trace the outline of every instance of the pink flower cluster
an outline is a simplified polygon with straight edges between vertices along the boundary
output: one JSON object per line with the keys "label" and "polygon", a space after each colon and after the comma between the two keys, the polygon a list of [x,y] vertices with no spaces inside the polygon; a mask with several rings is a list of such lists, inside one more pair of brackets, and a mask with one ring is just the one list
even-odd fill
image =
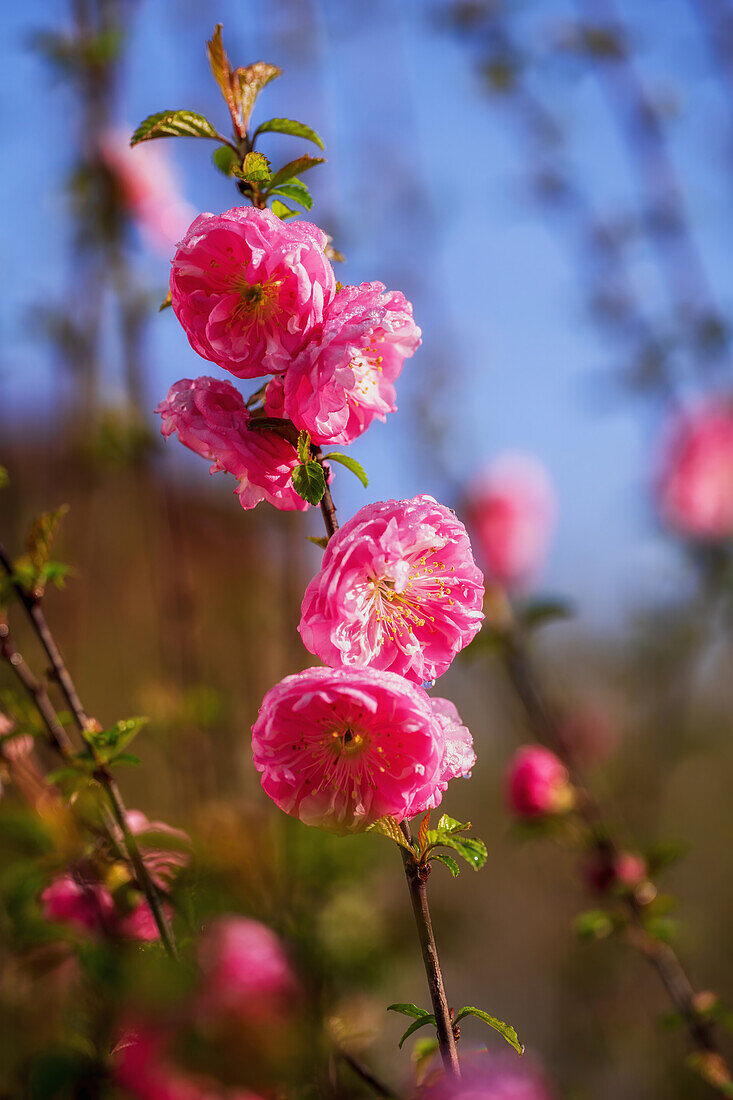
{"label": "pink flower cluster", "polygon": [[550,1091],[537,1069],[526,1061],[502,1055],[487,1054],[473,1059],[465,1065],[462,1058],[462,1079],[443,1077],[435,1084],[420,1091],[419,1096],[425,1100],[550,1100]]}
{"label": "pink flower cluster", "polygon": [[305,590],[299,631],[308,650],[335,667],[384,669],[395,672],[417,683],[433,680],[447,670],[456,654],[473,640],[482,625],[483,577],[473,560],[467,532],[452,512],[427,495],[408,500],[380,502],[363,507],[332,536],[325,550],[321,570]]}
{"label": "pink flower cluster", "polygon": [[467,492],[467,517],[489,580],[501,586],[512,589],[526,585],[539,571],[546,553],[556,514],[555,494],[546,471],[533,457],[521,454],[508,453],[498,457],[476,476]]}
{"label": "pink flower cluster", "polygon": [[695,539],[716,541],[731,538],[733,534],[733,402],[721,400],[701,404],[676,417],[668,431],[663,449],[662,467],[657,486],[659,508],[663,518],[672,527],[681,533]]}
{"label": "pink flower cluster", "polygon": [[[401,293],[387,292],[380,282],[338,288],[326,253],[327,237],[318,227],[306,222],[283,222],[268,210],[238,206],[220,215],[202,214],[193,222],[173,257],[170,281],[172,307],[196,353],[242,379],[274,374],[265,391],[264,413],[292,422],[297,429],[309,431],[314,443],[351,443],[375,420],[396,409],[394,384],[406,360],[420,344],[420,332],[412,318],[412,308]],[[246,509],[265,499],[286,510],[307,507],[288,484],[296,460],[293,446],[273,431],[259,432],[235,387],[206,378],[176,383],[157,410],[163,417],[163,434],[177,433],[182,443],[213,461],[212,470],[227,470],[239,479],[239,499]]]}
{"label": "pink flower cluster", "polygon": [[262,774],[262,788],[281,809],[308,824],[319,825],[342,833],[362,830],[386,815],[401,821],[438,805],[450,779],[469,775],[475,759],[470,735],[448,701],[431,699],[423,689],[392,673],[370,669],[358,670],[312,668],[284,679],[266,694],[253,730],[254,765]]}
{"label": "pink flower cluster", "polygon": [[194,1075],[179,1068],[171,1058],[172,1039],[185,1027],[202,1028],[208,1031],[220,1021],[246,1018],[251,1025],[263,1020],[267,1030],[280,1019],[287,1020],[288,1004],[299,987],[279,938],[265,925],[246,917],[227,915],[217,919],[205,930],[199,946],[199,978],[190,995],[177,1007],[175,1020],[141,1019],[127,1025],[114,1051],[113,1070],[116,1084],[138,1100],[258,1100],[250,1091],[240,1089],[227,1090],[216,1081]]}
{"label": "pink flower cluster", "polygon": [[[102,883],[68,872],[53,879],[40,896],[44,916],[47,920],[69,926],[83,932],[132,940],[153,941],[159,938],[158,928],[148,902],[135,892],[132,904],[121,909],[107,886]],[[132,810],[128,812],[128,826],[136,837],[141,854],[153,880],[159,889],[167,889],[181,869],[188,863],[190,842],[186,833],[161,822],[150,822],[142,811]]]}

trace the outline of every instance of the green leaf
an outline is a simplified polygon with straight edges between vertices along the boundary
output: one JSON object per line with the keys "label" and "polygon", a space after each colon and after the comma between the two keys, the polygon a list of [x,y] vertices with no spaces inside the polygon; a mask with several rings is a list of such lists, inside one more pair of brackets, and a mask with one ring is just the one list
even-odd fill
{"label": "green leaf", "polygon": [[166,309],[172,307],[172,294],[170,288],[165,297],[158,308],[158,312],[162,312]]}
{"label": "green leaf", "polygon": [[216,168],[227,177],[231,176],[235,168],[239,166],[239,157],[237,153],[231,146],[224,144],[215,149],[212,155],[212,160]]}
{"label": "green leaf", "polygon": [[390,816],[386,816],[379,819],[368,827],[367,831],[374,831],[392,840],[412,854],[413,850],[395,818]]}
{"label": "green leaf", "polygon": [[307,536],[308,541],[310,541],[317,546],[324,550],[327,546],[329,541],[327,536]]}
{"label": "green leaf", "polygon": [[322,466],[316,461],[308,461],[295,467],[291,478],[293,486],[298,495],[312,505],[316,505],[321,501],[326,489],[326,480]]}
{"label": "green leaf", "polygon": [[204,116],[189,110],[166,110],[149,116],[138,126],[131,138],[130,145],[134,146],[144,141],[165,137],[181,136],[200,137],[220,140],[220,136],[209,121]]}
{"label": "green leaf", "polygon": [[313,200],[307,187],[299,183],[291,182],[269,191],[269,195],[280,195],[293,200],[309,210],[313,208]]}
{"label": "green leaf", "polygon": [[53,511],[44,513],[37,517],[32,524],[26,537],[26,550],[28,559],[35,570],[41,571],[49,561],[51,548],[61,522],[69,510],[69,506],[65,504]]}
{"label": "green leaf", "polygon": [[275,198],[271,205],[272,212],[281,220],[287,220],[298,215],[299,212],[294,210]]}
{"label": "green leaf", "polygon": [[439,833],[453,834],[465,831],[471,828],[471,822],[462,823],[446,814],[443,814],[439,819],[436,828]]}
{"label": "green leaf", "polygon": [[87,738],[105,762],[117,757],[122,751],[137,735],[150,719],[143,717],[136,717],[117,722],[114,726],[109,729],[87,733]]}
{"label": "green leaf", "polygon": [[116,755],[109,761],[110,765],[117,765],[122,764],[132,766],[139,766],[141,763],[141,759],[135,754],[122,752]]}
{"label": "green leaf", "polygon": [[282,184],[292,180],[302,172],[306,171],[320,164],[325,162],[325,158],[315,158],[308,155],[304,155],[286,164],[275,173],[271,181],[270,190],[273,190]]}
{"label": "green leaf", "polygon": [[7,487],[9,485],[10,481],[9,475],[7,469],[3,466],[0,465],[0,489]]}
{"label": "green leaf", "polygon": [[305,430],[301,430],[298,437],[297,450],[298,458],[301,463],[307,463],[310,459],[310,450],[311,438],[309,433]]}
{"label": "green leaf", "polygon": [[454,850],[476,870],[480,869],[486,861],[487,855],[487,848],[483,841],[477,838],[470,838],[446,836],[439,843],[449,847]]}
{"label": "green leaf", "polygon": [[337,462],[351,471],[361,482],[365,489],[368,485],[368,478],[362,466],[353,457],[337,452],[331,452],[323,457],[323,461]]}
{"label": "green leaf", "polygon": [[401,1049],[404,1043],[412,1034],[425,1025],[430,1024],[437,1026],[435,1016],[432,1014],[425,1014],[411,1024],[403,1034],[399,1042],[399,1048]]}
{"label": "green leaf", "polygon": [[474,1016],[480,1019],[500,1033],[511,1046],[521,1055],[524,1053],[524,1047],[519,1040],[516,1032],[513,1027],[494,1017],[482,1010],[473,1006],[463,1006],[455,1017],[455,1023],[468,1016]]}
{"label": "green leaf", "polygon": [[573,922],[573,930],[580,939],[587,940],[607,938],[614,930],[614,922],[604,909],[593,909],[578,914]]}
{"label": "green leaf", "polygon": [[234,165],[231,170],[232,174],[238,178],[248,182],[261,183],[266,183],[270,181],[272,176],[269,160],[263,154],[253,151],[246,155],[241,167]]}
{"label": "green leaf", "polygon": [[387,1007],[387,1011],[394,1011],[399,1013],[416,1019],[430,1015],[428,1011],[420,1008],[413,1003],[393,1003]]}
{"label": "green leaf", "polygon": [[259,134],[267,132],[276,132],[301,137],[314,143],[323,151],[324,145],[319,135],[311,128],[300,122],[284,118],[271,118],[258,126],[253,136],[253,142]]}
{"label": "green leaf", "polygon": [[273,431],[285,438],[295,447],[297,446],[298,433],[291,421],[280,418],[253,415],[249,421],[247,426],[248,430],[269,431]]}
{"label": "green leaf", "polygon": [[457,877],[460,872],[459,866],[453,858],[445,853],[435,852],[430,857],[430,862],[436,860],[446,865],[453,877]]}

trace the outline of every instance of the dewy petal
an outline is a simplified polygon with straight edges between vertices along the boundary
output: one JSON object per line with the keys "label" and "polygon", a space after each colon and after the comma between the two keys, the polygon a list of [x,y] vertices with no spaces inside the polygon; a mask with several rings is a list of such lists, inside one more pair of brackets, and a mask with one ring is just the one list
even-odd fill
{"label": "dewy petal", "polygon": [[316,443],[348,444],[364,432],[375,418],[382,420],[396,409],[394,383],[401,371],[405,359],[413,355],[420,343],[420,330],[413,321],[411,304],[399,293],[386,292],[383,284],[375,282],[341,288],[325,311],[323,325],[288,370],[284,382],[284,412],[300,429],[307,430]]}
{"label": "dewy petal", "polygon": [[238,206],[219,215],[202,214],[194,221],[180,243],[172,262],[170,281],[172,307],[196,353],[240,377],[252,377],[284,371],[306,345],[320,325],[336,291],[334,272],[323,251],[328,240],[321,230],[309,223],[284,223],[270,211]]}
{"label": "dewy petal", "polygon": [[253,729],[253,753],[255,766],[262,774],[262,788],[281,809],[304,822],[343,833],[363,830],[379,818],[390,814],[399,821],[413,815],[416,802],[438,804],[446,785],[446,726],[434,712],[426,693],[400,676],[370,669],[333,669],[317,667],[286,678],[267,693]]}
{"label": "dewy petal", "polygon": [[299,629],[306,648],[330,665],[354,668],[372,667],[392,671],[420,684],[444,673],[456,655],[474,638],[482,623],[483,577],[474,562],[466,530],[452,512],[427,495],[412,500],[379,502],[360,509],[328,542],[320,571],[306,588]]}
{"label": "dewy petal", "polygon": [[176,432],[181,442],[196,453],[213,462],[212,471],[226,470],[238,480],[237,492],[243,508],[252,508],[262,499],[283,510],[304,510],[309,506],[295,491],[291,483],[292,472],[298,462],[296,448],[276,432],[249,428],[250,415],[240,394],[230,383],[202,376],[196,380],[184,379],[176,383],[155,410],[162,416],[162,433],[166,436]]}

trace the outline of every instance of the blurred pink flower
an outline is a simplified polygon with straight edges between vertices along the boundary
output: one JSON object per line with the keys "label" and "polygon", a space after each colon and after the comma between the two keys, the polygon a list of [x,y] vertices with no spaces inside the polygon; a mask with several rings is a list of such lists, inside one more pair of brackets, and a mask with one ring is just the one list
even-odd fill
{"label": "blurred pink flower", "polygon": [[489,581],[508,588],[520,587],[531,581],[542,566],[555,520],[556,506],[554,491],[545,469],[531,456],[515,453],[505,453],[489,463],[471,482],[466,493],[467,520]]}
{"label": "blurred pink flower", "polygon": [[399,291],[386,293],[382,282],[343,287],[336,295],[325,314],[323,325],[317,339],[312,340],[284,376],[284,413],[297,427],[308,431],[315,442],[348,444],[364,432],[375,418],[382,420],[396,409],[394,384],[406,358],[412,356],[420,343],[420,332],[412,318],[412,306]]}
{"label": "blurred pink flower", "polygon": [[725,400],[705,402],[676,417],[669,426],[662,450],[662,468],[657,487],[658,505],[663,518],[679,532],[697,539],[718,540],[733,537],[733,403]]}
{"label": "blurred pink flower", "polygon": [[458,1080],[444,1077],[435,1084],[420,1091],[418,1095],[425,1100],[550,1100],[550,1093],[538,1070],[524,1059],[520,1061],[516,1056],[487,1054],[483,1057],[477,1057],[468,1064],[462,1060],[462,1078]]}
{"label": "blurred pink flower", "polygon": [[248,509],[265,500],[282,510],[304,510],[309,506],[295,491],[290,482],[292,472],[298,461],[295,447],[276,432],[258,430],[250,427],[251,418],[240,393],[229,383],[206,376],[194,380],[184,379],[174,384],[156,410],[162,417],[162,434],[167,437],[176,432],[180,441],[191,450],[212,462],[211,473],[224,470],[234,475],[238,482],[237,493],[243,508]]}
{"label": "blurred pink flower", "polygon": [[178,184],[167,153],[158,143],[149,142],[130,148],[129,135],[111,130],[103,136],[100,147],[101,159],[117,181],[123,202],[147,242],[158,251],[169,255],[195,216],[195,209],[180,196]]}
{"label": "blurred pink flower", "polygon": [[65,874],[55,878],[41,894],[40,898],[45,919],[52,922],[64,924],[86,931],[101,932],[112,929],[116,918],[114,902],[108,890],[100,884],[77,881],[71,874]]}
{"label": "blurred pink flower", "polygon": [[426,692],[399,676],[371,669],[349,670],[318,667],[285,678],[266,694],[253,730],[254,765],[262,774],[262,788],[282,810],[306,823],[344,832],[363,830],[382,816],[391,815],[399,821],[440,802],[444,759],[446,752],[444,727],[433,712]]}
{"label": "blurred pink flower", "polygon": [[597,848],[589,856],[582,869],[583,877],[589,889],[602,894],[612,889],[623,891],[632,891],[648,878],[648,868],[645,859],[639,854],[627,851],[616,853]]}
{"label": "blurred pink flower", "polygon": [[429,697],[429,702],[434,716],[441,726],[445,742],[444,751],[438,775],[414,795],[406,816],[411,817],[428,809],[432,809],[439,805],[450,780],[457,778],[469,778],[476,759],[471,732],[463,724],[455,705],[449,700],[438,697]]}
{"label": "blurred pink flower", "polygon": [[613,752],[619,740],[619,732],[609,715],[598,707],[584,705],[573,710],[563,719],[560,731],[562,742],[572,757],[584,763],[597,764],[607,759]]}
{"label": "blurred pink flower", "polygon": [[162,1029],[149,1026],[137,1026],[127,1030],[117,1044],[113,1053],[113,1072],[115,1083],[129,1095],[139,1100],[259,1100],[254,1094],[242,1089],[227,1089],[219,1083],[209,1078],[186,1074],[170,1063],[166,1055],[168,1037]]}
{"label": "blurred pink flower", "polygon": [[410,500],[380,502],[363,507],[332,536],[325,549],[321,570],[306,588],[299,630],[306,648],[330,665],[357,668],[371,667],[396,672],[417,683],[429,681],[444,673],[458,652],[470,643],[482,625],[483,577],[474,562],[466,530],[452,512],[427,495]]}
{"label": "blurred pink flower", "polygon": [[526,745],[517,750],[508,767],[506,778],[506,796],[510,808],[518,817],[531,818],[567,812],[573,806],[573,793],[566,768],[555,754],[540,745]]}
{"label": "blurred pink flower", "polygon": [[285,370],[320,324],[335,293],[335,276],[324,251],[328,238],[318,227],[306,222],[285,223],[269,211],[244,206],[233,208],[219,215],[205,213],[196,218],[180,244],[172,262],[170,281],[173,308],[195,352],[240,377],[249,378]]}
{"label": "blurred pink flower", "polygon": [[271,929],[256,920],[235,916],[229,916],[216,919],[206,930],[199,949],[199,959],[203,975],[203,986],[198,1005],[208,1011],[241,1011],[259,1014],[266,1007],[275,1007],[296,989],[296,981],[280,940]]}
{"label": "blurred pink flower", "polygon": [[143,812],[134,809],[127,812],[127,819],[130,830],[136,838],[141,854],[152,878],[159,889],[167,889],[180,871],[189,863],[191,843],[188,833],[159,821],[151,822]]}

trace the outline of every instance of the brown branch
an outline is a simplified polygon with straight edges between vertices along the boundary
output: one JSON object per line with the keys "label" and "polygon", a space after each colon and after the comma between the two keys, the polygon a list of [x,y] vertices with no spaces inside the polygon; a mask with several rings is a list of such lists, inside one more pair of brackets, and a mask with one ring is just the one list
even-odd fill
{"label": "brown branch", "polygon": [[[609,827],[599,803],[586,784],[579,769],[572,750],[565,739],[517,628],[512,622],[502,626],[503,639],[502,654],[506,670],[536,738],[554,751],[567,767],[572,782],[580,794],[577,811],[595,837],[598,848],[610,861],[619,855],[620,849]],[[626,894],[623,899],[637,933],[633,939],[657,972],[675,1008],[684,1021],[691,1041],[699,1053],[714,1060],[717,1082],[708,1077],[709,1082],[725,1092],[733,1085],[733,1078],[717,1042],[712,1024],[697,1011],[695,1004],[697,995],[681,961],[672,947],[655,940],[646,932],[642,906],[633,894]]]}
{"label": "brown branch", "polygon": [[[7,573],[17,597],[25,609],[51,665],[52,672],[72,713],[76,724],[92,756],[95,766],[94,777],[104,789],[114,818],[122,833],[125,846],[138,885],[144,894],[152,913],[164,947],[174,958],[177,954],[176,945],[159,891],[151,876],[128,824],[126,808],[116,782],[106,763],[101,759],[90,735],[93,725],[88,716],[43,613],[40,597],[28,592],[14,577],[12,560],[0,542],[0,564]],[[67,742],[67,738],[45,691],[15,649],[15,657],[11,654],[8,659],[16,674],[32,696],[46,725],[55,748],[60,727]],[[13,645],[7,625],[3,623],[5,634],[0,633],[0,645]],[[67,756],[71,746],[67,744],[62,753]],[[50,725],[51,716],[48,706],[53,710],[53,721]]]}
{"label": "brown branch", "polygon": [[[460,1078],[461,1074],[452,1018],[445,991],[427,898],[427,878],[430,866],[419,867],[416,861],[404,848],[400,848],[418,933],[435,1018],[439,1048],[445,1071],[448,1076]],[[412,843],[409,827],[403,822],[401,828],[406,839]]]}

